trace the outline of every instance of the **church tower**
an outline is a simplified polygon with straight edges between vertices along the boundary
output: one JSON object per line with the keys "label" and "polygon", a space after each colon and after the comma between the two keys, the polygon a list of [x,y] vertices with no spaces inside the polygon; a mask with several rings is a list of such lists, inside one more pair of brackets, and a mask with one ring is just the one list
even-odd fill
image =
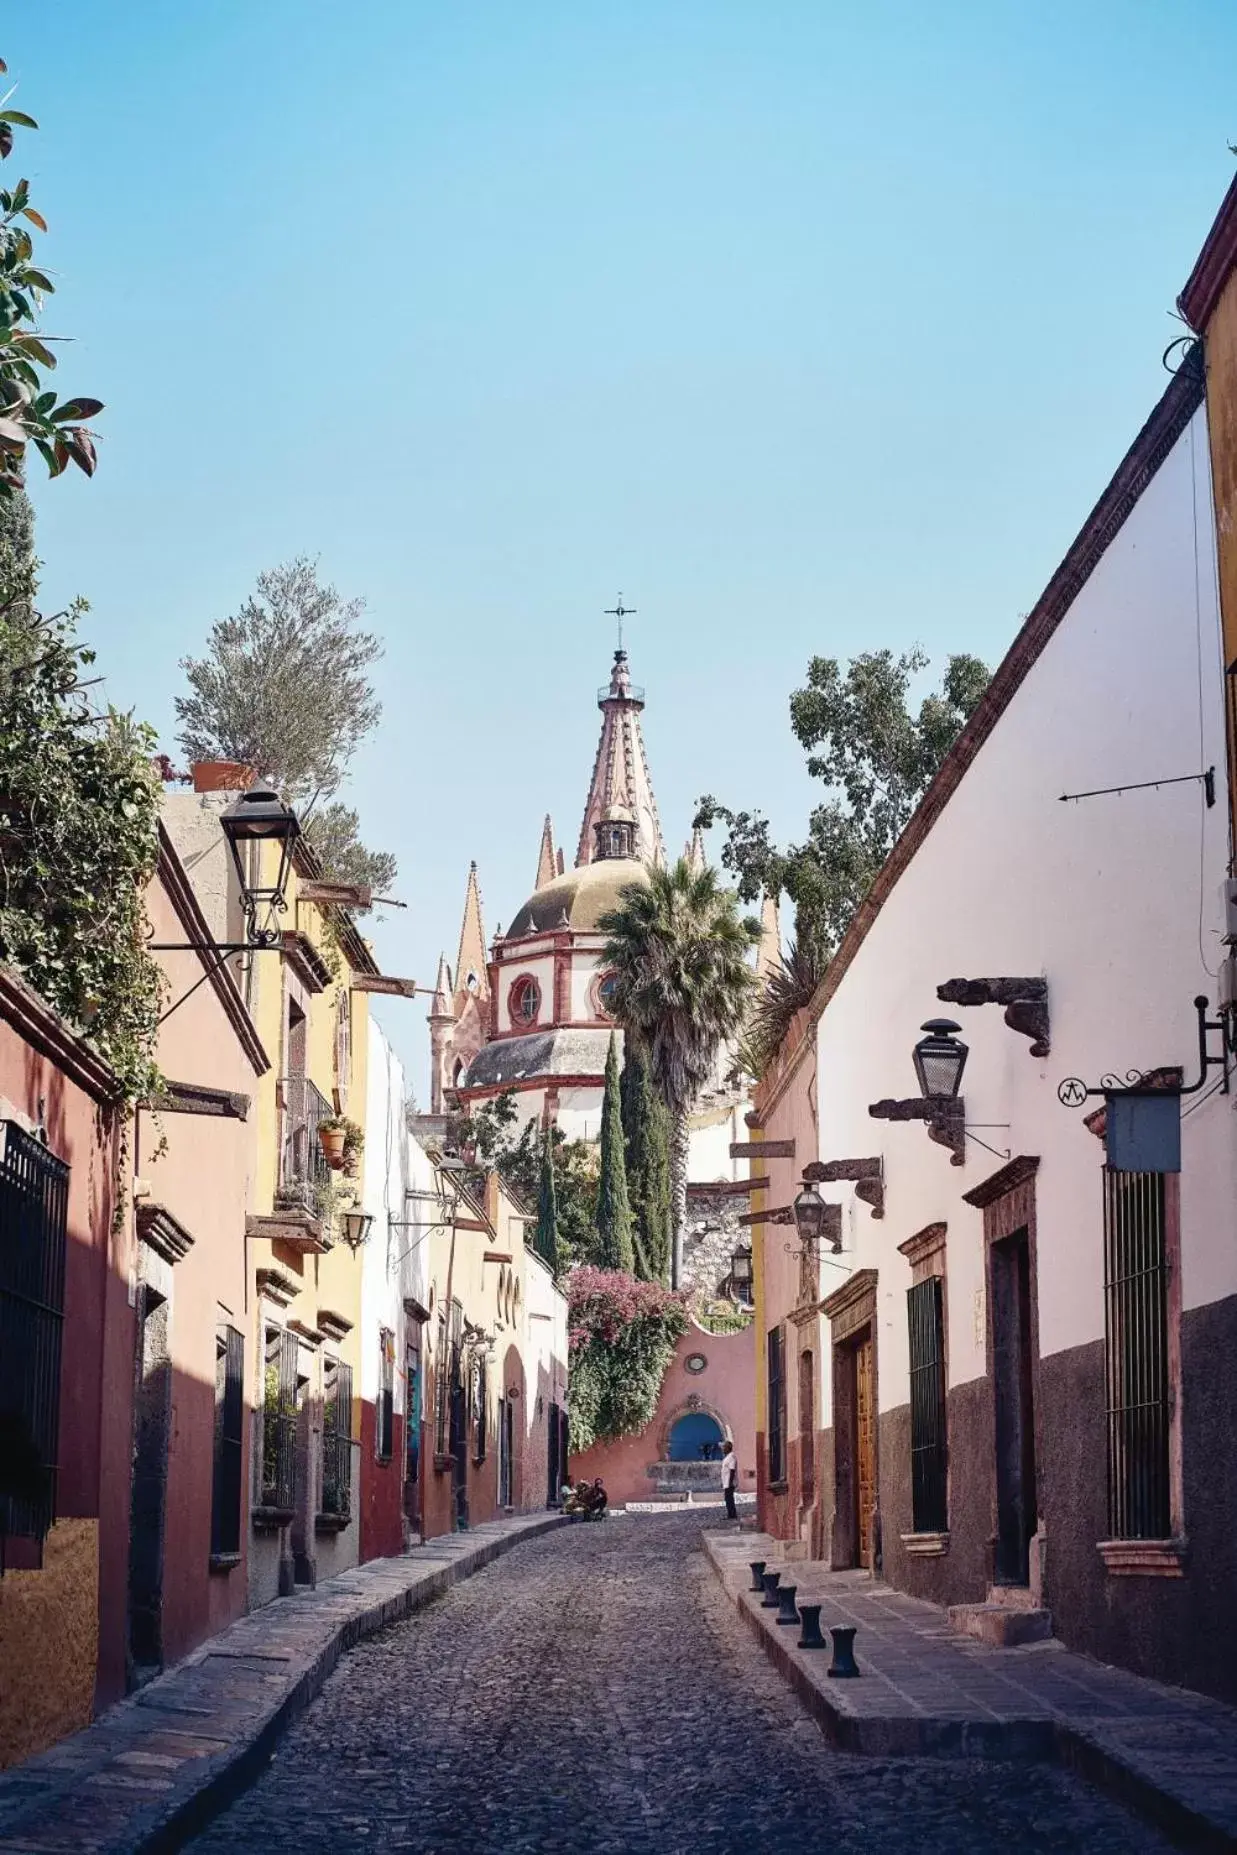
{"label": "church tower", "polygon": [[616,652],[609,685],[598,692],[598,704],[604,718],[575,860],[577,869],[613,853],[597,832],[606,813],[615,808],[629,810],[634,824],[634,857],[648,866],[665,867],[666,855],[639,719],[645,705],[644,690],[631,683],[626,650],[619,648]]}

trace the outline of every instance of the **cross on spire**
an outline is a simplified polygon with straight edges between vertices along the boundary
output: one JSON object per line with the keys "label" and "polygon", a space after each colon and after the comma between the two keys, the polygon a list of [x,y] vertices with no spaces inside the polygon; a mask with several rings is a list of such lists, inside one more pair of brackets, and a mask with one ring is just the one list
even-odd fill
{"label": "cross on spire", "polygon": [[621,591],[615,608],[606,609],[605,615],[617,617],[618,623],[618,649],[621,654],[623,650],[623,621],[626,616],[635,615],[637,608],[624,608]]}

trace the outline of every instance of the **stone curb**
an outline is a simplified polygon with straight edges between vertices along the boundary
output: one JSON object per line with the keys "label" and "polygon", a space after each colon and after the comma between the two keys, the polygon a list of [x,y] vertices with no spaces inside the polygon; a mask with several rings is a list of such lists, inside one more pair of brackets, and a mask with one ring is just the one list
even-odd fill
{"label": "stone curb", "polygon": [[[304,1593],[252,1612],[70,1740],[0,1776],[0,1852],[81,1850],[81,1825],[105,1799],[98,1787],[117,1752],[141,1752],[141,1738],[170,1730],[167,1715],[199,1712],[175,1701],[173,1683],[182,1684],[238,1630],[250,1639],[264,1620],[279,1629],[321,1605],[321,1637],[288,1659],[287,1683],[262,1710],[237,1727],[222,1751],[186,1760],[169,1795],[153,1805],[136,1795],[127,1820],[90,1839],[91,1855],[173,1855],[239,1796],[268,1762],[280,1737],[320,1692],[344,1653],[364,1638],[410,1616],[523,1541],[539,1537],[568,1523],[562,1514],[548,1514],[524,1521],[432,1541],[405,1557],[370,1561]],[[260,1658],[261,1644],[242,1641],[232,1654]],[[194,1720],[194,1732],[219,1738],[227,1729]],[[19,1800],[14,1816],[5,1815],[6,1791]],[[406,1568],[408,1581],[392,1592],[392,1578]],[[98,1735],[100,1756],[90,1761],[91,1735]],[[340,1617],[340,1601],[351,1598],[356,1607]],[[171,1694],[164,1712],[158,1706],[165,1683]],[[82,1755],[64,1768],[73,1748]],[[364,1589],[366,1584],[378,1586],[383,1596]]]}
{"label": "stone curb", "polygon": [[[880,1757],[975,1757],[996,1760],[1054,1760],[1087,1780],[1158,1828],[1181,1847],[1211,1855],[1234,1855],[1237,1839],[1230,1829],[1149,1775],[1148,1770],[1105,1741],[1102,1722],[1088,1727],[1063,1715],[987,1721],[859,1714],[848,1707],[845,1682],[834,1688],[816,1684],[791,1645],[795,1632],[775,1625],[717,1550],[715,1539],[703,1534],[704,1551],[722,1588],[731,1599],[769,1657],[832,1743],[845,1752]],[[823,1677],[829,1652],[816,1651]]]}

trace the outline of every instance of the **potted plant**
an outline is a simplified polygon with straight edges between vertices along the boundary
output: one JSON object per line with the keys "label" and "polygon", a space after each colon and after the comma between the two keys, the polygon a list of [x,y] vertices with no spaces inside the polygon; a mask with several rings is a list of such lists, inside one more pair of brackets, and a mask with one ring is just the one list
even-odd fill
{"label": "potted plant", "polygon": [[345,1126],[343,1150],[343,1170],[349,1178],[356,1178],[358,1174],[360,1159],[364,1146],[364,1131],[353,1121],[345,1119]]}
{"label": "potted plant", "polygon": [[332,1170],[340,1170],[345,1164],[345,1146],[349,1121],[341,1114],[322,1118],[318,1125],[318,1138],[328,1165]]}

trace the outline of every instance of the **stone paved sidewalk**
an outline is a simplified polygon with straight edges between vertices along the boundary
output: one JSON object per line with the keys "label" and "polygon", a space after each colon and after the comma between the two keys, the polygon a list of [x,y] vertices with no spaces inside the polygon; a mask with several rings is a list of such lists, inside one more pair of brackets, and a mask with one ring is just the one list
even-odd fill
{"label": "stone paved sidewalk", "polygon": [[543,1513],[504,1520],[432,1541],[402,1557],[374,1561],[244,1617],[82,1732],[8,1773],[0,1774],[0,1851],[8,1855],[145,1855],[175,1849],[231,1800],[263,1765],[282,1730],[314,1700],[343,1651],[370,1634],[407,1616],[523,1541],[566,1523],[560,1515]]}
{"label": "stone paved sidewalk", "polygon": [[[944,1611],[853,1572],[832,1573],[812,1561],[784,1562],[779,1541],[747,1530],[705,1535],[705,1548],[722,1583],[765,1648],[831,1737],[843,1749],[886,1756],[1056,1757],[1121,1798],[1190,1849],[1237,1850],[1237,1711],[1207,1697],[1150,1681],[1069,1652],[1055,1641],[999,1649],[952,1633]],[[777,1625],[750,1587],[749,1562],[763,1559],[796,1589],[796,1603],[821,1603],[821,1626],[854,1625],[861,1680],[829,1680],[830,1651],[798,1649],[798,1627]]]}

